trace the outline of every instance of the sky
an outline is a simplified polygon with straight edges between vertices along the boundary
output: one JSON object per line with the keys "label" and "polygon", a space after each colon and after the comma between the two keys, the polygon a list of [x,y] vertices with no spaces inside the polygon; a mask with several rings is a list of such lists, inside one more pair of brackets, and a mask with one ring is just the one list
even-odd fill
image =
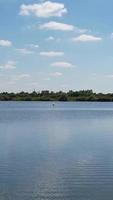
{"label": "sky", "polygon": [[33,91],[50,90],[57,91],[61,90],[65,91],[72,90],[81,90],[92,89],[96,92],[113,92],[113,24],[112,26],[113,18],[113,11],[112,13],[113,4],[113,0],[36,0],[0,0],[0,92],[6,91],[10,92],[27,91]]}

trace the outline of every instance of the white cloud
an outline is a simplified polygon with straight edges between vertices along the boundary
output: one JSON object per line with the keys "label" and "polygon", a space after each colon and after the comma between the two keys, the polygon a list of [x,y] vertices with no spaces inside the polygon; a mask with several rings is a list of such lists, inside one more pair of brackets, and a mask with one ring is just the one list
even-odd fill
{"label": "white cloud", "polygon": [[40,25],[40,29],[53,30],[66,31],[73,31],[75,27],[72,25],[61,23],[53,21],[51,21],[42,25]]}
{"label": "white cloud", "polygon": [[72,40],[76,42],[92,42],[90,41],[94,42],[103,40],[102,39],[101,37],[96,37],[92,35],[89,35],[83,34],[77,37],[74,37]]}
{"label": "white cloud", "polygon": [[16,49],[19,53],[24,54],[33,54],[34,52],[30,50],[26,49],[22,48],[24,49]]}
{"label": "white cloud", "polygon": [[52,36],[51,36],[47,38],[46,37],[46,41],[52,41],[56,39]]}
{"label": "white cloud", "polygon": [[16,67],[16,62],[14,61],[9,61],[4,65],[2,65],[1,64],[0,69],[7,69],[5,70],[15,69]]}
{"label": "white cloud", "polygon": [[37,44],[28,44],[30,45],[26,45],[29,46],[31,48],[39,48],[39,45]]}
{"label": "white cloud", "polygon": [[62,76],[62,73],[60,72],[53,72],[55,73],[51,73],[50,76],[54,77],[58,77]]}
{"label": "white cloud", "polygon": [[12,46],[12,42],[8,40],[0,40],[0,46],[4,47],[8,47]]}
{"label": "white cloud", "polygon": [[32,4],[24,5],[26,4],[21,5],[20,9],[20,13],[19,14],[24,16],[35,15],[37,17],[41,17],[45,18],[52,17],[56,16],[59,17],[63,16],[63,14],[67,13],[67,10],[64,5],[65,4],[48,1],[45,1],[47,2],[44,2],[36,4]]}
{"label": "white cloud", "polygon": [[113,74],[108,74],[110,75],[106,75],[107,78],[113,78]]}
{"label": "white cloud", "polygon": [[48,77],[49,78],[44,78],[44,81],[48,81],[52,80]]}
{"label": "white cloud", "polygon": [[72,63],[66,62],[62,61],[64,62],[56,62],[51,64],[51,66],[55,67],[68,68],[72,68],[73,67]]}
{"label": "white cloud", "polygon": [[75,32],[80,34],[84,34],[85,33],[90,31],[87,29],[83,29],[76,27],[75,28]]}
{"label": "white cloud", "polygon": [[22,74],[18,77],[23,78],[29,78],[31,76],[28,74]]}
{"label": "white cloud", "polygon": [[30,78],[30,75],[28,74],[22,74],[15,76],[13,79],[13,81],[18,81],[22,79],[26,79]]}
{"label": "white cloud", "polygon": [[111,35],[111,39],[113,39],[113,32]]}
{"label": "white cloud", "polygon": [[57,38],[56,36],[56,38],[52,36],[49,37],[45,39],[47,42],[51,41],[60,42],[61,40],[61,38]]}
{"label": "white cloud", "polygon": [[40,55],[43,56],[52,57],[63,56],[64,54],[64,52],[59,52],[49,51],[51,52],[47,51],[49,52],[40,52]]}

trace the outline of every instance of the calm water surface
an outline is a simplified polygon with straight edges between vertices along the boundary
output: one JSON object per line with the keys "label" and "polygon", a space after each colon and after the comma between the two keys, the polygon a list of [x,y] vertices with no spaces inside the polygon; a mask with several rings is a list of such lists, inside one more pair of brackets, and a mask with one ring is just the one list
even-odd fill
{"label": "calm water surface", "polygon": [[0,102],[0,200],[113,200],[113,103],[56,103],[53,108],[52,103],[36,102]]}

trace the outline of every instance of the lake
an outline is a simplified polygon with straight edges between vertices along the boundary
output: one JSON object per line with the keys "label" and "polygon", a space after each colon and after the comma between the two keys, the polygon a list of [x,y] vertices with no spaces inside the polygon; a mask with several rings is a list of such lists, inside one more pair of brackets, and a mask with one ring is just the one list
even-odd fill
{"label": "lake", "polygon": [[105,103],[75,102],[55,102],[54,107],[51,102],[0,102],[0,200],[113,200],[113,103]]}

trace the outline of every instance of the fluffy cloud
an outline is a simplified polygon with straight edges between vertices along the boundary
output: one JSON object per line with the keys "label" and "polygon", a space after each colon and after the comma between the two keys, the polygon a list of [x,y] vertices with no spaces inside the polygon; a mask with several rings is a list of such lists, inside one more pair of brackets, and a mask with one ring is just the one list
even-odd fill
{"label": "fluffy cloud", "polygon": [[63,56],[64,54],[64,52],[57,52],[51,51],[49,52],[40,52],[40,55],[43,56],[52,57]]}
{"label": "fluffy cloud", "polygon": [[111,35],[111,39],[113,39],[113,32]]}
{"label": "fluffy cloud", "polygon": [[60,72],[53,72],[55,73],[51,73],[50,76],[54,77],[58,77],[62,76],[62,73]]}
{"label": "fluffy cloud", "polygon": [[4,47],[8,47],[12,46],[12,42],[8,40],[0,40],[0,46]]}
{"label": "fluffy cloud", "polygon": [[14,61],[9,61],[4,65],[2,65],[1,64],[0,69],[7,69],[5,70],[15,69],[16,67],[16,62]]}
{"label": "fluffy cloud", "polygon": [[26,49],[22,48],[24,49],[16,49],[19,53],[24,54],[29,54],[27,55],[32,54],[34,53],[34,52],[30,50]]}
{"label": "fluffy cloud", "polygon": [[113,78],[113,74],[109,74],[105,76],[108,78]]}
{"label": "fluffy cloud", "polygon": [[13,82],[14,81],[24,80],[25,78],[25,80],[30,78],[30,75],[28,74],[21,74],[19,75],[18,75],[13,78]]}
{"label": "fluffy cloud", "polygon": [[45,39],[47,41],[51,41],[55,40],[55,37],[51,36]]}
{"label": "fluffy cloud", "polygon": [[51,21],[42,25],[40,25],[40,29],[53,30],[66,31],[73,31],[75,27],[72,25],[61,23],[53,21]]}
{"label": "fluffy cloud", "polygon": [[27,46],[31,48],[39,48],[39,45],[37,44],[28,44]]}
{"label": "fluffy cloud", "polygon": [[72,40],[76,42],[90,42],[93,41],[91,42],[100,41],[103,39],[101,37],[97,37],[90,35],[83,34],[77,37],[74,37]]}
{"label": "fluffy cloud", "polygon": [[56,62],[51,64],[51,66],[55,67],[66,68],[72,68],[73,67],[72,63],[66,62],[62,61],[64,62]]}
{"label": "fluffy cloud", "polygon": [[31,76],[28,74],[22,74],[18,77],[23,78],[29,78]]}
{"label": "fluffy cloud", "polygon": [[24,16],[35,15],[37,17],[41,17],[46,18],[55,16],[59,17],[63,16],[63,14],[67,13],[67,10],[64,5],[65,4],[59,3],[48,1],[40,3],[36,4],[32,4],[26,5],[25,4],[21,5],[20,9],[20,13],[19,14]]}

